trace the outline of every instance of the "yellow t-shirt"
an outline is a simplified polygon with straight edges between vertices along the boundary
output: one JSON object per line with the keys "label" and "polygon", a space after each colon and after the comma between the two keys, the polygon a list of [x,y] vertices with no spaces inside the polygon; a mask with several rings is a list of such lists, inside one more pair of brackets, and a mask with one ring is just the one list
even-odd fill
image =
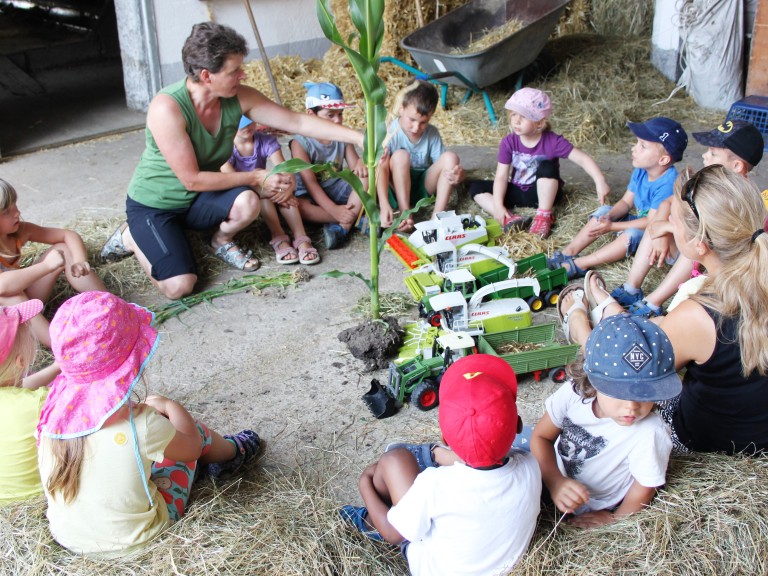
{"label": "yellow t-shirt", "polygon": [[761,192],[761,194],[762,198],[767,209],[768,209],[768,189],[767,189]]}
{"label": "yellow t-shirt", "polygon": [[16,500],[26,498],[42,493],[42,487],[38,470],[36,440],[34,435],[45,399],[48,393],[48,388],[44,387],[34,390],[12,387],[0,387],[0,453],[3,457],[3,464],[0,468],[0,505]]}
{"label": "yellow t-shirt", "polygon": [[[162,461],[164,450],[175,435],[175,429],[168,419],[160,415],[151,407],[133,407],[139,449],[153,502],[150,507],[135,455],[132,431],[127,418],[108,425],[86,437],[85,454],[81,471],[79,492],[72,502],[66,504],[59,492],[53,497],[46,491],[48,506],[47,514],[52,535],[64,547],[76,553],[112,558],[125,555],[143,546],[170,525],[166,503],[150,478],[152,461]],[[40,443],[39,454],[40,473],[45,487],[52,470],[51,440],[45,439]]]}

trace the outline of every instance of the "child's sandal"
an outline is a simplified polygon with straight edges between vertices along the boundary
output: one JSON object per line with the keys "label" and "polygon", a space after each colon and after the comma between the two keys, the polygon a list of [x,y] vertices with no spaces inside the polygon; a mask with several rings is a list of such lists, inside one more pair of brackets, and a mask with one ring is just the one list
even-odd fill
{"label": "child's sandal", "polygon": [[[317,249],[312,246],[311,240],[307,235],[296,237],[293,242],[293,246],[298,252],[298,260],[300,264],[307,265],[314,265],[320,263],[320,257]],[[309,244],[309,247],[302,247],[302,244]]]}
{"label": "child's sandal", "polygon": [[300,260],[299,255],[296,250],[291,244],[290,239],[288,235],[283,234],[273,238],[269,243],[275,252],[277,263],[283,265],[295,264]]}

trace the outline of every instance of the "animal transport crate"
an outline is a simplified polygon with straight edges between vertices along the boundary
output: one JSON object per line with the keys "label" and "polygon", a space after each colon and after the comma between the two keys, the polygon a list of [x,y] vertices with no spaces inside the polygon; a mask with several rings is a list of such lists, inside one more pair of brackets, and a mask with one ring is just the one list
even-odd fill
{"label": "animal transport crate", "polygon": [[751,123],[760,131],[763,136],[765,143],[765,149],[768,150],[768,97],[756,96],[747,96],[747,97],[732,104],[727,116],[726,121],[741,120]]}

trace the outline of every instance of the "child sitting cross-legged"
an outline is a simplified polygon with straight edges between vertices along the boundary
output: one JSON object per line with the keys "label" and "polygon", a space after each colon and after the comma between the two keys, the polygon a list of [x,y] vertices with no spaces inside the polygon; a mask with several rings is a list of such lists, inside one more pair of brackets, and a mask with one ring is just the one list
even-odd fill
{"label": "child sitting cross-legged", "polygon": [[552,210],[562,191],[559,158],[568,159],[582,168],[594,180],[598,201],[602,205],[611,191],[600,168],[590,156],[570,143],[567,139],[551,130],[549,119],[553,110],[550,97],[543,91],[525,86],[514,93],[504,105],[509,112],[509,133],[499,143],[498,161],[494,181],[477,180],[470,183],[469,193],[476,203],[503,225],[505,231],[523,226],[527,221],[522,216],[511,211],[516,207],[537,207],[537,212],[528,231],[543,238],[548,237],[555,219]]}
{"label": "child sitting cross-legged", "polygon": [[142,401],[135,401],[136,386],[158,346],[158,332],[152,327],[153,313],[104,292],[88,292],[69,299],[59,308],[51,323],[52,350],[61,373],[52,383],[40,416],[38,458],[40,474],[48,504],[47,515],[52,535],[57,542],[74,553],[116,558],[143,547],[184,514],[198,467],[203,466],[213,480],[224,480],[239,472],[245,463],[258,454],[262,442],[251,429],[223,437],[192,417],[181,405],[160,395],[149,395]]}
{"label": "child sitting cross-legged", "polygon": [[[317,173],[311,170],[304,170],[296,177],[296,196],[303,220],[322,223],[325,246],[329,249],[336,249],[344,244],[362,209],[362,202],[349,183],[324,171]],[[313,164],[331,163],[336,171],[341,172],[345,161],[350,169],[361,179],[363,188],[367,189],[367,168],[359,156],[353,144],[298,135],[290,143],[291,156]],[[354,106],[345,102],[341,90],[332,83],[308,83],[303,84],[307,89],[305,104],[307,113],[340,125],[343,121],[344,109]]]}
{"label": "child sitting cross-legged", "polygon": [[[429,122],[436,110],[439,98],[436,88],[427,80],[416,80],[403,89],[398,96],[399,103],[396,107],[399,116],[388,126],[388,156],[383,157],[380,164],[377,183],[377,192],[381,213],[381,226],[385,228],[391,225],[395,216],[394,207],[401,211],[409,210],[420,199],[435,195],[434,213],[446,210],[453,187],[465,180],[465,171],[456,152],[446,151],[438,129]],[[411,232],[414,228],[413,218],[409,216],[400,221],[399,232]]]}
{"label": "child sitting cross-legged", "polygon": [[[312,244],[306,233],[293,191],[296,179],[290,174],[277,174],[270,178],[281,178],[285,185],[272,192],[263,186],[259,192],[261,214],[270,232],[271,238],[269,243],[275,252],[277,263],[283,265],[299,263],[307,265],[314,265],[320,262],[319,254]],[[231,157],[221,168],[222,172],[240,172],[260,170],[265,172],[268,158],[276,166],[284,161],[281,146],[274,135],[257,132],[255,123],[246,116],[242,116],[236,133]],[[280,222],[280,214],[284,218],[294,236],[293,243],[285,232]]]}
{"label": "child sitting cross-legged", "polygon": [[527,452],[510,449],[516,434],[522,427],[516,408],[517,381],[514,372],[504,360],[489,355],[477,354],[459,359],[445,371],[439,391],[439,424],[444,439],[461,461],[453,457],[453,465],[427,468],[414,452],[421,446],[392,447],[362,473],[358,486],[366,507],[345,506],[341,510],[342,518],[371,538],[399,545],[413,575],[486,575],[506,573],[513,568],[529,545],[540,509],[541,477],[535,459]]}
{"label": "child sitting cross-legged", "polygon": [[[613,206],[604,205],[591,214],[587,223],[562,251],[556,251],[548,262],[549,268],[565,267],[569,278],[582,277],[589,268],[618,261],[635,253],[647,226],[653,219],[661,203],[672,195],[674,182],[677,176],[674,164],[682,159],[688,140],[687,136],[680,123],[665,117],[657,117],[642,123],[627,122],[628,127],[637,138],[637,142],[632,148],[632,164],[634,168],[627,190],[621,199]],[[613,241],[586,255],[580,252],[605,233],[617,236]],[[629,214],[634,209],[637,213]]]}
{"label": "child sitting cross-legged", "polygon": [[[545,401],[545,413],[532,432],[530,448],[540,465],[544,483],[558,510],[576,515],[569,521],[577,527],[590,527],[610,523],[622,517],[639,511],[650,504],[658,488],[664,484],[672,443],[669,430],[655,410],[655,402],[673,399],[681,392],[682,385],[675,369],[673,346],[664,332],[648,319],[623,314],[606,318],[593,329],[585,343],[583,367],[575,363],[569,368],[573,382],[567,382]],[[587,300],[581,287],[569,286],[562,295],[566,312],[565,322],[579,323],[578,330],[584,332],[588,323]]]}

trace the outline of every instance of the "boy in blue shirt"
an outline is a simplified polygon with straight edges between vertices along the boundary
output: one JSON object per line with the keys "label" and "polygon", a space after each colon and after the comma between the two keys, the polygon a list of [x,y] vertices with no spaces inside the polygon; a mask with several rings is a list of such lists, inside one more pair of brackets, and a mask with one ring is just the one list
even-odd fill
{"label": "boy in blue shirt", "polygon": [[[436,88],[426,80],[416,80],[404,89],[398,118],[392,121],[388,129],[388,156],[382,158],[378,175],[377,186],[381,215],[381,226],[385,228],[391,225],[394,219],[393,204],[401,211],[411,208],[413,203],[430,195],[436,195],[434,213],[446,210],[452,188],[464,180],[465,174],[457,153],[446,151],[438,130],[429,122],[437,107],[438,95]],[[415,228],[412,216],[401,221],[399,232],[410,232]]]}
{"label": "boy in blue shirt", "polygon": [[[643,123],[628,122],[627,126],[638,139],[632,150],[632,164],[634,168],[627,190],[622,198],[613,206],[605,205],[592,213],[588,222],[562,251],[556,251],[548,263],[551,268],[566,267],[569,279],[583,276],[588,269],[604,264],[612,263],[634,254],[643,236],[645,228],[653,218],[661,203],[672,194],[677,172],[673,165],[681,160],[688,143],[687,134],[679,123],[666,117],[655,117]],[[579,254],[600,236],[611,233],[617,236],[612,242],[585,256]],[[634,207],[636,214],[629,214]]]}

